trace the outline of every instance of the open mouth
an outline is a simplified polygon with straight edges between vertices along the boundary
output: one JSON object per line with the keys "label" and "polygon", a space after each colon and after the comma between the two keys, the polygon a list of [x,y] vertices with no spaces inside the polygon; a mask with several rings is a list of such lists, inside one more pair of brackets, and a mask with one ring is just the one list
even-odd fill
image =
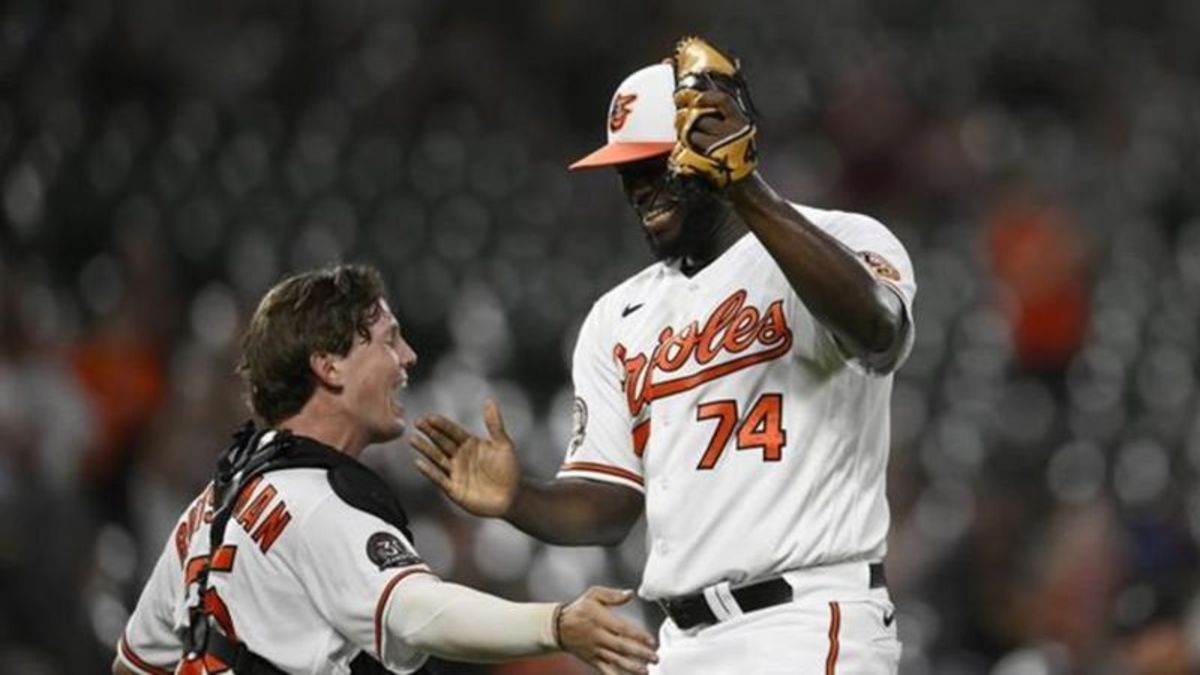
{"label": "open mouth", "polygon": [[668,202],[653,207],[641,213],[641,220],[646,227],[653,229],[670,218],[676,208],[676,204]]}
{"label": "open mouth", "polygon": [[393,390],[390,400],[393,411],[397,416],[402,416],[405,410],[402,399],[402,395],[408,384],[407,377],[403,377]]}

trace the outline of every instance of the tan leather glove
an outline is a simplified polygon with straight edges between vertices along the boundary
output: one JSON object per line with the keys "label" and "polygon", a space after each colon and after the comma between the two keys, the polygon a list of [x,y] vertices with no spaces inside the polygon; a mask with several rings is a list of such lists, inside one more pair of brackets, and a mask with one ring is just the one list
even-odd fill
{"label": "tan leather glove", "polygon": [[669,169],[678,176],[699,176],[717,189],[723,189],[753,172],[757,165],[756,129],[753,107],[737,61],[723,53],[702,38],[688,37],[679,42],[673,59],[676,75],[675,114],[676,144],[669,158]]}

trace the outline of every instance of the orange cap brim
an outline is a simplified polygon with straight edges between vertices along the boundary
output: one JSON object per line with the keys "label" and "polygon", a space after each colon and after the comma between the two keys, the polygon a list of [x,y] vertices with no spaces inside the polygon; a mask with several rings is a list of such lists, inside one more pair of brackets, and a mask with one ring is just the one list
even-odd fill
{"label": "orange cap brim", "polygon": [[611,142],[570,165],[570,170],[608,166],[636,161],[668,153],[674,148],[674,142]]}

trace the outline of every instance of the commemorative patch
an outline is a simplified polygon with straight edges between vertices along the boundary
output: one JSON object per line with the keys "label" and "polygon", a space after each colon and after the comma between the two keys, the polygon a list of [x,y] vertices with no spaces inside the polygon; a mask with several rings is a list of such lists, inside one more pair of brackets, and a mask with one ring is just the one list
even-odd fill
{"label": "commemorative patch", "polygon": [[569,443],[568,454],[572,454],[581,446],[585,439],[588,419],[588,409],[586,403],[582,398],[577,396],[574,400],[573,407],[573,416],[572,431]]}
{"label": "commemorative patch", "polygon": [[405,567],[421,563],[421,559],[409,551],[396,535],[386,532],[376,532],[369,537],[366,547],[368,559],[381,571],[385,569]]}
{"label": "commemorative patch", "polygon": [[898,270],[884,257],[876,253],[869,251],[862,251],[860,256],[867,264],[877,276],[896,282],[901,281],[901,276]]}

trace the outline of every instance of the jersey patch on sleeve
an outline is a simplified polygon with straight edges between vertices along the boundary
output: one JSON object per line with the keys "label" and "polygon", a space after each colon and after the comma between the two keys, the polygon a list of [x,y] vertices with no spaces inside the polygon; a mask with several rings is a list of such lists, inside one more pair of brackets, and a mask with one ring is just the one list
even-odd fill
{"label": "jersey patch on sleeve", "polygon": [[574,454],[583,443],[586,437],[586,429],[588,421],[588,408],[585,401],[582,397],[576,396],[573,405],[573,414],[572,431],[569,443],[568,455]]}
{"label": "jersey patch on sleeve", "polygon": [[899,271],[885,258],[881,255],[877,253],[869,251],[863,251],[858,254],[877,276],[896,282],[901,281],[901,276]]}
{"label": "jersey patch on sleeve", "polygon": [[368,558],[381,572],[385,569],[405,567],[422,563],[421,559],[407,549],[396,535],[386,532],[376,532],[368,538],[366,549]]}

